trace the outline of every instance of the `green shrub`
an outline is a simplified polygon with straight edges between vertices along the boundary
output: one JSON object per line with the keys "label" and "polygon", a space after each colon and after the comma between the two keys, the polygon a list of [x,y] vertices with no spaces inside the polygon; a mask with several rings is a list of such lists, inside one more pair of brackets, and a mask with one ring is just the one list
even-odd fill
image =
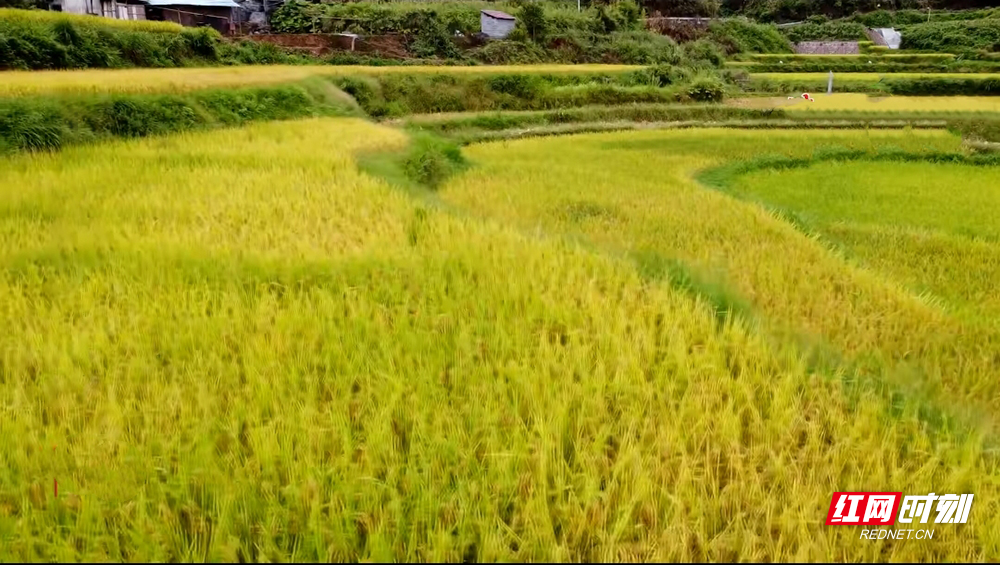
{"label": "green shrub", "polygon": [[893,78],[889,77],[883,81],[890,92],[897,95],[922,96],[990,96],[1000,94],[1000,78],[928,78],[924,77],[915,79]]}
{"label": "green shrub", "polygon": [[[504,42],[491,42],[466,54],[473,60],[493,64],[514,64],[547,61],[571,63],[602,62],[622,62],[640,64],[671,62],[680,54],[671,39],[643,30],[643,10],[632,0],[621,0],[592,6],[581,12],[565,3],[529,1],[521,2],[516,9],[507,8],[517,14],[518,24]],[[281,33],[350,32],[373,35],[393,33],[411,36],[426,33],[425,22],[432,20],[441,23],[450,38],[457,31],[467,36],[479,32],[481,8],[493,6],[487,3],[431,1],[379,3],[367,2],[307,3],[291,0],[277,10],[272,18],[272,28]],[[461,53],[447,53],[443,50],[442,34],[436,32],[410,45],[418,57],[448,57],[460,59]],[[530,47],[515,45],[528,42]]]}
{"label": "green shrub", "polygon": [[489,88],[492,92],[511,95],[519,98],[528,99],[536,99],[542,89],[541,79],[537,76],[525,74],[502,74],[490,76],[487,80]]}
{"label": "green shrub", "polygon": [[186,28],[181,32],[181,36],[190,48],[191,52],[195,55],[210,60],[216,60],[218,57],[218,45],[221,41],[221,35],[212,28],[204,27],[198,28]]}
{"label": "green shrub", "polygon": [[353,109],[338,100],[311,94],[307,84],[229,89],[209,89],[180,94],[87,96],[59,96],[0,99],[0,151],[26,150],[31,151],[58,149],[68,145],[112,138],[141,137],[195,129],[235,125],[260,120],[288,119],[316,115],[347,115],[356,113]]}
{"label": "green shrub", "polygon": [[412,137],[412,143],[403,164],[405,173],[410,179],[419,184],[434,190],[440,187],[448,177],[466,167],[466,162],[459,148],[455,143],[424,133],[415,133]]}
{"label": "green shrub", "polygon": [[24,15],[18,10],[0,10],[0,69],[49,69],[147,67],[170,67],[227,63],[250,64],[268,64],[304,61],[305,57],[288,55],[275,46],[246,41],[233,44],[223,42],[221,35],[211,28],[186,28],[162,22],[134,22],[107,18],[77,17],[51,12]]}
{"label": "green shrub", "polygon": [[271,28],[278,33],[317,33],[320,28],[319,10],[309,3],[296,0],[289,0],[281,5],[272,13],[270,21]]}
{"label": "green shrub", "polygon": [[943,22],[934,22],[905,26],[902,31],[902,41],[901,48],[909,49],[956,53],[966,50],[984,49],[990,51],[995,50],[995,46],[1000,42],[1000,20],[991,19],[987,20]]}
{"label": "green shrub", "polygon": [[53,108],[35,104],[0,104],[0,154],[16,150],[34,151],[55,150],[60,148],[68,136],[67,127]]}
{"label": "green shrub", "polygon": [[461,54],[444,24],[440,21],[432,17],[425,17],[420,26],[419,31],[415,39],[410,45],[410,50],[419,57],[428,58],[436,57],[443,58],[460,58]]}
{"label": "green shrub", "polygon": [[687,59],[693,63],[703,63],[713,67],[721,67],[725,62],[725,55],[721,48],[714,42],[705,38],[683,44],[683,49]]}
{"label": "green shrub", "polygon": [[591,104],[620,104],[638,102],[661,102],[675,100],[676,96],[672,90],[659,87],[659,83],[649,80],[645,82],[637,81],[634,73],[550,74],[461,75],[426,73],[402,74],[396,73],[369,77],[331,77],[327,79],[354,97],[362,109],[374,118],[419,113],[464,112],[498,110],[527,110],[581,106]]}
{"label": "green shrub", "polygon": [[228,64],[252,65],[265,64],[298,64],[310,62],[310,58],[299,55],[290,55],[279,47],[269,43],[246,40],[231,42],[224,42],[218,45],[219,59]]}
{"label": "green shrub", "polygon": [[725,95],[725,86],[721,79],[717,76],[708,74],[704,74],[695,77],[691,82],[686,85],[685,90],[686,95],[692,100],[698,102],[721,102]]}
{"label": "green shrub", "polygon": [[532,2],[527,4],[520,10],[518,20],[518,25],[522,26],[529,38],[536,43],[540,43],[544,42],[548,31],[548,22],[544,11],[540,4],[536,2]]}
{"label": "green shrub", "polygon": [[709,36],[730,54],[743,53],[790,53],[792,49],[788,39],[782,35],[776,26],[769,24],[759,24],[742,17],[728,19],[712,22],[709,26]]}
{"label": "green shrub", "polygon": [[640,32],[616,32],[607,36],[606,58],[609,57],[615,61],[625,64],[645,65],[656,64],[680,64],[683,59],[683,52],[677,44],[669,37]]}
{"label": "green shrub", "polygon": [[616,21],[618,29],[627,31],[638,30],[642,28],[644,17],[644,12],[640,6],[631,0],[621,0],[613,5],[616,9],[612,16]]}
{"label": "green shrub", "polygon": [[545,109],[568,108],[597,105],[605,106],[627,104],[677,102],[677,95],[673,90],[649,86],[639,86],[631,87],[612,84],[585,84],[583,85],[558,87],[549,89],[543,93],[539,102],[531,105],[525,105],[524,109],[532,109],[541,108]]}
{"label": "green shrub", "polygon": [[785,28],[784,33],[790,41],[796,43],[804,41],[831,40],[844,40],[849,41],[867,39],[866,26],[860,23],[844,21],[835,21],[822,23],[809,23]]}
{"label": "green shrub", "polygon": [[633,72],[628,81],[629,85],[645,85],[659,87],[663,87],[680,84],[690,79],[690,71],[686,68],[674,65],[665,64],[647,67]]}
{"label": "green shrub", "polygon": [[504,40],[496,40],[487,42],[483,47],[472,50],[470,55],[473,59],[489,64],[526,64],[537,63],[543,60],[545,56],[544,52],[534,44]]}

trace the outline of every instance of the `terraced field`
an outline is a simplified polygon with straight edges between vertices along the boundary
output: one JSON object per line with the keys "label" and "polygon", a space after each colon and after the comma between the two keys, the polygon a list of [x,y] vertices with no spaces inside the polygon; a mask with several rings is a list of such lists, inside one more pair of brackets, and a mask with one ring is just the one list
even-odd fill
{"label": "terraced field", "polygon": [[[953,230],[963,211],[933,214],[956,182],[975,195],[969,211],[992,204],[993,168],[944,165],[920,199],[905,198],[907,184],[876,199],[876,234],[841,253],[824,242],[842,236],[838,207],[879,187],[857,184],[880,161],[824,162],[796,170],[732,173],[726,164],[776,153],[801,159],[837,147],[867,152],[893,147],[915,157],[904,178],[922,178],[923,156],[961,153],[960,139],[944,132],[784,132],[705,129],[598,134],[474,145],[465,151],[473,167],[420,199],[357,170],[358,154],[399,149],[407,140],[399,131],[355,119],[328,118],[67,149],[58,154],[9,156],[0,165],[0,323],[12,330],[0,336],[0,533],[4,559],[301,560],[652,560],[988,559],[997,553],[996,332],[942,290],[933,301],[901,274],[915,269],[905,250],[879,251],[880,239],[917,226],[970,253],[941,259],[942,288],[986,292],[987,273],[967,275],[989,244]],[[823,527],[831,491],[891,489],[907,492],[975,492],[970,524],[940,528],[932,543],[868,543],[852,529]],[[812,199],[794,188],[822,187],[830,167],[857,168],[842,198]],[[752,200],[798,213],[823,235],[819,240]],[[867,234],[872,219],[854,214],[846,234]],[[981,212],[977,235],[988,236],[994,222]]]}
{"label": "terraced field", "polygon": [[769,97],[734,99],[729,103],[738,107],[756,108],[771,108],[780,107],[790,112],[832,112],[839,111],[883,113],[889,112],[906,113],[916,112],[951,113],[995,113],[1000,112],[1000,98],[983,96],[929,96],[925,97],[903,96],[884,96],[850,93],[837,93],[830,95],[823,93],[811,94],[813,101],[806,100],[798,96],[790,97]]}
{"label": "terraced field", "polygon": [[[517,74],[633,72],[634,67],[576,66],[518,67],[287,67],[4,73],[0,84],[0,276],[0,424],[0,561],[654,561],[994,561],[1000,558],[1000,300],[994,288],[1000,274],[1000,160],[988,141],[999,110],[991,97],[817,96],[815,102],[762,97],[696,105],[664,94],[669,86],[612,84],[599,78],[582,87]],[[934,540],[868,541],[854,528],[823,525],[834,491],[976,494],[968,523],[932,525]],[[511,73],[452,85],[370,77],[382,72]],[[355,75],[349,80],[307,81],[314,73]]]}
{"label": "terraced field", "polygon": [[[841,72],[835,74],[835,85],[838,81],[851,82],[876,82],[884,78],[915,79],[993,79],[997,76],[992,73],[938,73],[922,72],[912,73],[908,72],[886,73]],[[805,72],[794,72],[792,73],[754,73],[754,77],[770,79],[783,79],[824,82],[828,79],[828,73],[822,72],[809,73]]]}
{"label": "terraced field", "polygon": [[28,96],[54,94],[151,93],[185,92],[198,89],[290,83],[316,76],[347,75],[375,75],[387,73],[408,74],[438,73],[461,74],[544,73],[548,74],[569,73],[602,73],[634,70],[642,67],[623,65],[549,65],[490,66],[394,66],[376,67],[319,65],[309,66],[282,66],[278,65],[233,67],[160,69],[136,69],[48,71],[4,71],[0,83],[0,96]]}

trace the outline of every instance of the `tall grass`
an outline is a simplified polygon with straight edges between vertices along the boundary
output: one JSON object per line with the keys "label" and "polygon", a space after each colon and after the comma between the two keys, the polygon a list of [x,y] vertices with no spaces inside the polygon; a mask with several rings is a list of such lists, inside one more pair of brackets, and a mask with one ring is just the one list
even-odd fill
{"label": "tall grass", "polygon": [[[748,317],[788,301],[817,326],[866,333],[886,327],[877,312],[906,330],[936,318],[932,309],[831,256],[820,246],[751,206],[694,185],[688,170],[777,148],[801,154],[830,143],[955,149],[958,140],[942,135],[692,132],[619,134],[487,145],[470,150],[480,167],[444,186],[444,200],[510,223],[456,216],[357,171],[354,153],[404,148],[401,133],[355,120],[327,119],[86,147],[0,161],[0,334],[0,544],[14,560],[290,561],[405,560],[447,561],[988,559],[997,542],[996,468],[974,428],[928,419],[922,399],[895,393],[877,379],[828,371],[752,328]],[[881,545],[857,538],[857,530],[822,526],[832,490],[891,489],[907,492],[976,492],[970,525],[939,528],[933,543]],[[720,256],[741,290],[775,291],[772,297],[749,292],[751,311],[704,267]],[[589,249],[560,237],[564,227],[602,243]],[[883,305],[883,312],[849,307],[852,303]]]}

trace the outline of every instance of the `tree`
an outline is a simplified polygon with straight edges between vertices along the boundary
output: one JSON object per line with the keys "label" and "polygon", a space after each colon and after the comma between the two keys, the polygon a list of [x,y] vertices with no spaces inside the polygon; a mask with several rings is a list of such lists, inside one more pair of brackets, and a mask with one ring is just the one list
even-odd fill
{"label": "tree", "polygon": [[548,28],[548,23],[543,8],[535,1],[524,6],[521,10],[519,16],[520,21],[525,30],[535,43],[543,42]]}

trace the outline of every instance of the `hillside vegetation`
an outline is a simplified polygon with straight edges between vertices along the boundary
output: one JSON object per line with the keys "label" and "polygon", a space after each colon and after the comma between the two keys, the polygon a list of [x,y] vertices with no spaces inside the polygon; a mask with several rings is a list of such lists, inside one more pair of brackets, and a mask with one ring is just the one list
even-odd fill
{"label": "hillside vegetation", "polygon": [[272,45],[247,41],[235,43],[224,42],[218,32],[208,28],[186,28],[167,22],[127,21],[36,10],[21,10],[0,8],[0,69],[52,69],[195,66],[227,64],[267,64],[292,62],[301,59],[286,54]]}

